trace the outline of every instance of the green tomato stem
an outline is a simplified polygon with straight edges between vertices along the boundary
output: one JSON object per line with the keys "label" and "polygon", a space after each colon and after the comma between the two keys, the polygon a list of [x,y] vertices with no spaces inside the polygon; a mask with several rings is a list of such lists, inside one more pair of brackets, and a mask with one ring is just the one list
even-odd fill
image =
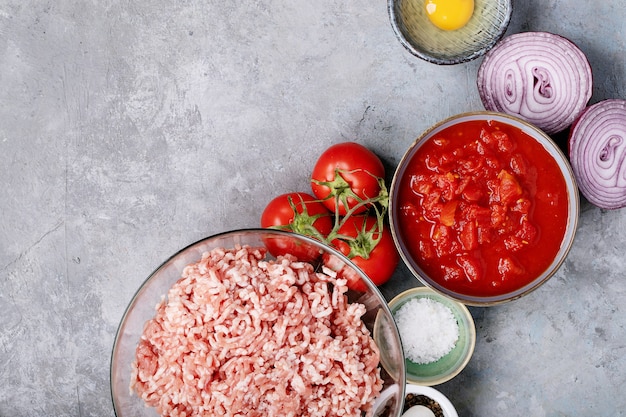
{"label": "green tomato stem", "polygon": [[[363,199],[354,193],[349,184],[342,176],[342,172],[350,173],[356,171],[344,171],[336,168],[334,178],[330,181],[311,180],[317,184],[325,186],[331,190],[329,194],[323,201],[334,198],[335,200],[334,227],[322,242],[331,245],[334,240],[341,240],[350,246],[348,257],[353,258],[357,256],[367,259],[382,237],[382,233],[389,203],[389,194],[383,178],[377,177],[367,172],[378,180],[380,190],[377,196]],[[371,215],[372,210],[378,221],[371,229],[367,230],[366,221],[363,222],[362,228],[355,237],[346,236],[338,232],[354,214],[366,206]],[[339,212],[340,202],[346,209],[346,214],[341,216]],[[357,202],[351,209],[348,204],[349,198]]]}

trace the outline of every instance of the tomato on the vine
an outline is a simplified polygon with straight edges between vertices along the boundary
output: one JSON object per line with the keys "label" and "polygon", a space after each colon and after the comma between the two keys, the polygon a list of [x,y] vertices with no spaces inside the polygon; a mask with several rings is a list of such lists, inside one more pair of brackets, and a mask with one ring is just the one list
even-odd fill
{"label": "tomato on the vine", "polygon": [[[332,214],[317,200],[310,194],[299,192],[293,192],[277,196],[268,203],[261,216],[261,227],[283,230],[311,237],[323,241],[333,228]],[[288,253],[301,260],[312,261],[319,255],[319,250],[312,245],[308,245],[296,238],[286,236],[269,238],[265,240],[268,250],[275,256],[284,255]]]}
{"label": "tomato on the vine", "polygon": [[361,213],[368,209],[368,200],[377,198],[381,192],[381,184],[384,185],[385,170],[382,161],[370,150],[364,146],[354,142],[346,142],[333,145],[321,154],[313,168],[311,182],[313,194],[331,211],[338,215],[346,215],[351,209],[353,214]]}
{"label": "tomato on the vine", "polygon": [[[261,217],[261,227],[279,229],[314,238],[335,248],[346,256],[369,277],[375,285],[382,285],[390,279],[399,261],[399,256],[390,233],[384,223],[387,214],[389,197],[384,178],[385,170],[382,161],[369,149],[355,142],[345,142],[330,146],[317,160],[311,176],[311,185],[314,196],[304,193],[287,193],[274,198],[266,207]],[[276,236],[268,235],[264,241],[269,252],[276,256],[290,254],[304,261],[317,261],[324,250],[318,246],[287,233]],[[362,275],[344,264],[338,256],[327,253],[323,257],[324,264],[347,281],[348,287],[356,291],[367,291],[367,285],[362,279]]]}
{"label": "tomato on the vine", "polygon": [[267,228],[273,227],[315,237],[319,233],[324,237],[328,235],[333,227],[332,215],[325,206],[318,201],[310,194],[299,192],[293,192],[277,196],[268,203],[261,216],[261,227]]}
{"label": "tomato on the vine", "polygon": [[[340,227],[338,232],[342,239],[334,239],[331,244],[345,255],[370,278],[373,283],[378,286],[387,282],[393,274],[399,262],[399,256],[390,232],[386,227],[379,228],[381,224],[375,215],[352,216]],[[338,273],[342,277],[348,280],[347,286],[356,291],[365,291],[367,287],[360,277],[344,266]],[[332,265],[328,265],[332,270]]]}

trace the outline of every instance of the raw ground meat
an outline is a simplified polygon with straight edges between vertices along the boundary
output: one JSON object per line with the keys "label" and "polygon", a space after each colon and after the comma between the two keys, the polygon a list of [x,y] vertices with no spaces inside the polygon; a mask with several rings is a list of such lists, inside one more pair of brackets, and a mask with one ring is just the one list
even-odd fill
{"label": "raw ground meat", "polygon": [[347,302],[345,280],[336,279],[331,273],[315,273],[311,264],[296,261],[288,256],[266,262],[264,249],[237,247],[231,250],[216,249],[204,254],[200,261],[185,268],[181,277],[157,306],[156,316],[147,322],[136,351],[136,360],[132,366],[131,389],[162,416],[340,416],[360,416],[368,414],[382,387],[379,365],[379,350],[360,317],[366,312],[362,304]]}

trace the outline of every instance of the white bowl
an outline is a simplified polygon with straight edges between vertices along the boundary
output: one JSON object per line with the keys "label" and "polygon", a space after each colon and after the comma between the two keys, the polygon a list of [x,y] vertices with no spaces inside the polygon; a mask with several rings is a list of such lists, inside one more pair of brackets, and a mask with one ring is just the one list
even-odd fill
{"label": "white bowl", "polygon": [[458,417],[458,414],[455,408],[448,398],[440,392],[432,387],[416,385],[410,384],[406,384],[406,394],[423,395],[428,397],[436,401],[440,405],[444,415],[444,417]]}

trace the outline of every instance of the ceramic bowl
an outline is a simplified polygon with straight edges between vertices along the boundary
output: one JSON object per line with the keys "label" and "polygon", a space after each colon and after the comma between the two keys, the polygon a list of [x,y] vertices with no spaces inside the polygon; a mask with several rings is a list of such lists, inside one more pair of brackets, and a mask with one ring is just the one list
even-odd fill
{"label": "ceramic bowl", "polygon": [[436,64],[443,65],[458,64],[472,60],[486,53],[503,37],[509,24],[512,12],[512,0],[475,0],[474,13],[466,25],[459,29],[450,31],[440,29],[431,22],[427,14],[424,0],[388,0],[388,12],[392,27],[397,38],[404,47],[412,54],[426,61]]}
{"label": "ceramic bowl", "polygon": [[[394,316],[400,308],[412,299],[428,298],[440,303],[449,308],[454,316],[459,328],[459,337],[452,350],[437,361],[423,364],[415,363],[405,357],[406,375],[407,383],[425,386],[431,386],[443,383],[453,378],[463,370],[470,360],[474,351],[476,340],[476,332],[473,318],[467,307],[426,287],[416,287],[403,292],[392,299],[388,304]],[[419,323],[416,323],[414,331],[419,332]]]}
{"label": "ceramic bowl", "polygon": [[[395,172],[390,189],[390,207],[389,212],[391,232],[402,259],[416,278],[423,284],[442,294],[464,304],[476,306],[490,306],[515,300],[535,290],[555,274],[566,258],[573,243],[577,227],[579,212],[579,193],[572,170],[566,157],[554,141],[546,134],[531,124],[516,117],[500,113],[482,111],[456,115],[440,122],[427,130],[414,141],[403,156]],[[539,243],[535,243],[535,255],[524,257],[522,252],[508,253],[510,246],[499,253],[500,259],[508,262],[513,257],[535,263],[538,252],[545,258],[541,263],[546,267],[542,271],[538,265],[528,279],[521,279],[519,284],[513,280],[505,282],[505,278],[500,278],[499,263],[497,272],[480,279],[490,283],[485,290],[468,289],[472,281],[463,277],[465,288],[451,287],[454,280],[436,279],[427,273],[423,264],[423,259],[419,259],[417,247],[430,244],[423,238],[417,237],[415,232],[408,231],[412,224],[406,219],[402,193],[408,196],[407,185],[411,178],[410,169],[414,157],[421,147],[444,130],[466,122],[499,123],[511,132],[522,132],[525,147],[534,145],[533,153],[527,159],[528,171],[535,174],[535,188],[547,187],[528,192],[541,197],[544,209],[538,210],[545,213],[548,207],[563,207],[557,217],[549,219],[542,219],[543,223],[536,236],[540,237]],[[538,165],[540,154],[545,154],[545,161],[553,160],[555,173],[548,175],[536,170],[545,168]],[[558,183],[564,184],[564,195],[555,198],[547,188]],[[442,268],[442,260],[436,255],[437,262],[432,262],[431,266]],[[562,223],[558,233],[555,224]],[[493,243],[481,243],[489,248]],[[511,166],[505,169],[513,172]],[[421,203],[415,203],[421,209]],[[558,240],[561,232],[563,238]],[[414,164],[422,164],[416,160]]]}
{"label": "ceramic bowl", "polygon": [[[389,412],[389,417],[399,417],[402,412],[402,401],[406,382],[402,348],[398,332],[386,300],[373,283],[341,253],[313,239],[282,231],[266,229],[249,229],[232,231],[215,235],[199,241],[184,248],[168,259],[145,280],[131,300],[123,316],[116,335],[112,352],[110,376],[113,405],[116,417],[136,417],[159,416],[155,409],[144,405],[144,401],[130,392],[131,365],[135,358],[136,349],[144,328],[144,324],[155,315],[155,307],[168,290],[181,276],[183,268],[200,260],[202,254],[215,248],[234,248],[238,245],[249,245],[256,248],[268,248],[265,259],[274,259],[269,250],[283,250],[287,248],[298,248],[316,268],[320,268],[323,256],[331,256],[342,265],[346,265],[362,278],[367,287],[366,291],[360,292],[349,290],[346,294],[349,303],[356,302],[363,304],[366,308],[366,312],[361,318],[367,327],[375,336],[375,341],[380,351],[381,362],[394,365],[381,368],[381,376],[384,382],[383,389],[395,393],[382,404]],[[374,333],[374,325],[378,328]]]}
{"label": "ceramic bowl", "polygon": [[411,384],[407,384],[406,388],[406,392],[407,398],[410,394],[414,395],[427,397],[437,403],[440,407],[444,417],[458,417],[458,414],[454,406],[448,398],[443,394],[439,391],[431,387]]}

